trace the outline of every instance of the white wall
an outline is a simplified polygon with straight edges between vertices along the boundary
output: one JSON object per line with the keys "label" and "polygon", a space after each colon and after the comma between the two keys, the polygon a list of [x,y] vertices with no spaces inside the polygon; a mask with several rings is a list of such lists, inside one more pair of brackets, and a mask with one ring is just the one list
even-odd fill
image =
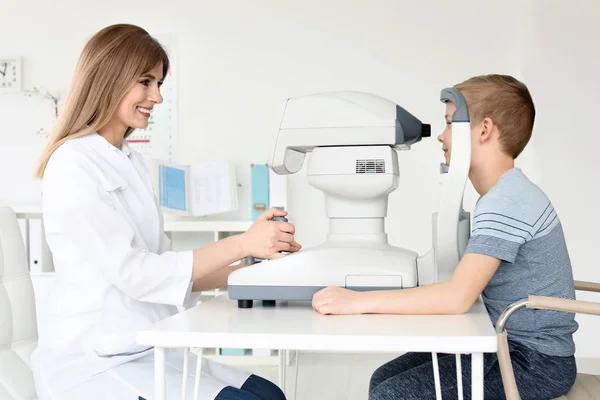
{"label": "white wall", "polygon": [[[597,17],[600,13],[600,2],[594,1],[569,3],[557,0],[535,2],[531,10],[531,40],[530,53],[523,63],[525,78],[535,97],[538,115],[534,134],[535,166],[541,187],[546,191],[560,216],[564,228],[576,279],[600,282],[600,265],[597,252],[600,235],[597,229],[600,225],[598,177],[600,140],[597,130],[600,105],[600,54],[597,50],[600,33]],[[600,331],[600,318],[591,316],[577,316],[580,328],[575,337],[578,354],[588,356],[600,357],[598,342]],[[578,299],[600,301],[600,295],[578,293]]]}
{"label": "white wall", "polygon": [[[331,90],[358,90],[372,92],[396,101],[424,122],[431,123],[434,136],[443,129],[443,106],[438,100],[440,90],[474,75],[494,72],[511,74],[526,81],[531,88],[539,111],[533,141],[517,163],[549,193],[564,222],[577,278],[600,281],[594,254],[592,225],[599,217],[593,213],[595,199],[593,146],[598,140],[593,131],[592,117],[598,105],[598,78],[592,73],[600,63],[594,51],[599,31],[591,20],[600,10],[596,2],[578,2],[579,8],[556,1],[401,1],[265,1],[178,1],[174,4],[153,0],[142,2],[109,0],[101,3],[66,0],[34,3],[0,0],[0,55],[17,54],[24,58],[24,87],[41,86],[65,90],[82,46],[92,34],[108,24],[120,22],[138,23],[156,35],[169,35],[176,39],[179,100],[179,161],[186,162],[224,158],[236,160],[241,181],[241,218],[249,218],[249,163],[270,161],[273,139],[273,127],[279,102],[286,97]],[[439,184],[438,165],[442,158],[439,144],[431,137],[400,154],[401,180],[399,189],[391,195],[387,229],[391,243],[423,252],[430,247],[430,216],[437,206]],[[34,136],[41,123],[52,123],[50,104],[20,96],[0,96],[0,199],[11,201],[38,201],[40,185],[29,177],[43,142]],[[324,239],[326,226],[321,193],[308,186],[303,172],[290,177],[290,212],[298,230],[298,240],[307,247]],[[578,355],[600,357],[600,350],[594,344],[600,322],[581,318],[583,326],[577,335]],[[469,186],[465,206],[471,210],[477,195]],[[566,155],[567,147],[576,153]]]}

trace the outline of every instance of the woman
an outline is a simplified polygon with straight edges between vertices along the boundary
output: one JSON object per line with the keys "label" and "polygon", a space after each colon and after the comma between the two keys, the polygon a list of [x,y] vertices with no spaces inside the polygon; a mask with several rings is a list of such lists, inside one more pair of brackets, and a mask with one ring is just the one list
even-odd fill
{"label": "woman", "polygon": [[[201,249],[178,252],[169,251],[170,243],[163,231],[163,220],[153,192],[150,175],[140,155],[129,147],[125,138],[135,129],[145,129],[154,106],[162,102],[160,87],[169,69],[169,60],[163,48],[143,29],[130,25],[114,25],[101,30],[85,46],[77,67],[70,93],[55,131],[39,164],[37,175],[43,179],[43,211],[47,242],[52,252],[56,269],[56,284],[41,314],[39,345],[31,358],[39,399],[149,399],[153,397],[153,350],[136,345],[135,331],[177,313],[177,306],[189,307],[198,300],[200,290],[224,286],[230,273],[243,264],[232,265],[250,255],[262,258],[276,258],[280,251],[295,252],[301,248],[294,240],[294,226],[288,223],[268,221],[275,216],[284,216],[285,212],[274,210],[266,212],[243,234],[227,238]],[[204,359],[200,399],[285,399],[283,392],[272,383],[252,374]],[[167,355],[169,396],[180,396],[182,356],[175,352]],[[190,370],[196,363],[190,359]]]}

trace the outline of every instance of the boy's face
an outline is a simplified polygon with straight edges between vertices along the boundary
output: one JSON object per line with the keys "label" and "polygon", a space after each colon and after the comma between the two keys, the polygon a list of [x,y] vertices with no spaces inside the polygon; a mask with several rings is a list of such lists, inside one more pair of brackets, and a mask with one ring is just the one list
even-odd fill
{"label": "boy's face", "polygon": [[[453,103],[446,103],[445,121],[446,123],[444,131],[437,138],[442,145],[442,150],[444,151],[445,165],[450,166],[452,147],[452,118],[456,108]],[[484,125],[482,120],[479,124],[473,125],[471,121],[471,168],[480,158],[480,150],[479,135],[476,133],[482,131]]]}
{"label": "boy's face", "polygon": [[445,164],[449,166],[450,164],[451,153],[452,143],[452,117],[456,109],[455,104],[448,102],[446,104],[445,121],[446,123],[444,131],[437,137],[438,141],[442,144],[442,149],[444,152]]}

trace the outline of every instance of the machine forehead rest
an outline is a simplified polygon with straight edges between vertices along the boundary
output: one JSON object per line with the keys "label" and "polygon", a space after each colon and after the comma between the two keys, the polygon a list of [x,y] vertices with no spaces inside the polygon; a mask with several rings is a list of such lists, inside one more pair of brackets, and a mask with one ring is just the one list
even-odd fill
{"label": "machine forehead rest", "polygon": [[462,93],[458,89],[454,88],[446,88],[441,91],[440,100],[444,103],[451,102],[456,106],[456,110],[453,115],[452,122],[470,122],[469,112],[466,100]]}

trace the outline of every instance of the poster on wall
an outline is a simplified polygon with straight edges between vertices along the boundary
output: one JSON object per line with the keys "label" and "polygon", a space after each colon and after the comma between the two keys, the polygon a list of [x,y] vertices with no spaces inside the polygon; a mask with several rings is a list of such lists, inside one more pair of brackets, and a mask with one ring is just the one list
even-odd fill
{"label": "poster on wall", "polygon": [[146,129],[136,129],[127,139],[130,146],[142,154],[147,160],[154,159],[173,161],[177,134],[177,78],[176,69],[177,61],[175,47],[175,41],[173,37],[169,35],[160,35],[154,37],[161,43],[168,53],[170,64],[170,69],[161,88],[161,94],[163,98],[163,103],[155,106]]}

